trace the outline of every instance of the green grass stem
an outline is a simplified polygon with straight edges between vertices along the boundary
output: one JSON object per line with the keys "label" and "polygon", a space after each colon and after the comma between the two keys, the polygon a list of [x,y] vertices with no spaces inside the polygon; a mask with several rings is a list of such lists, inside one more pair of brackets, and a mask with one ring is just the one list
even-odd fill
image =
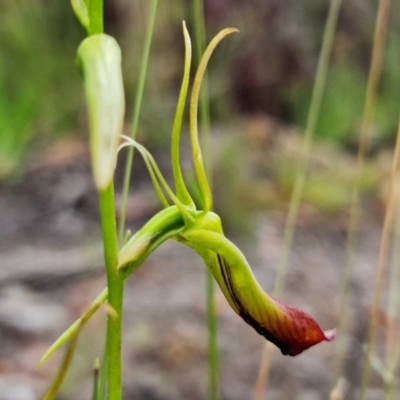
{"label": "green grass stem", "polygon": [[380,312],[380,303],[384,280],[385,276],[389,245],[396,205],[396,188],[397,178],[400,162],[400,120],[397,136],[395,151],[393,159],[390,180],[390,184],[381,239],[377,273],[375,283],[370,321],[366,346],[365,359],[362,379],[361,394],[360,398],[365,400],[371,371],[371,365],[370,361],[372,354],[373,346],[379,322]]}
{"label": "green grass stem", "polygon": [[[347,314],[347,301],[349,289],[349,282],[353,265],[356,232],[360,217],[360,195],[361,179],[363,172],[366,154],[369,144],[370,130],[373,117],[374,106],[379,78],[381,74],[383,52],[386,35],[387,21],[390,5],[390,0],[380,0],[371,59],[371,65],[368,80],[366,98],[364,108],[357,159],[356,176],[352,192],[346,249],[345,265],[340,290],[340,301],[337,343],[334,363],[333,382],[334,386],[342,373],[345,348],[344,350],[343,346],[342,335],[345,330]],[[364,365],[361,399],[365,398],[370,372],[370,365],[367,361]]]}
{"label": "green grass stem", "polygon": [[96,400],[104,400],[106,396],[107,384],[108,365],[107,346],[107,341],[105,341],[104,346],[103,353],[103,357],[101,362],[99,374],[98,391],[97,395]]}
{"label": "green grass stem", "polygon": [[103,15],[103,0],[89,0],[88,4],[89,22],[89,35],[99,34],[104,32]]}
{"label": "green grass stem", "polygon": [[[384,392],[385,390],[384,400],[394,400],[397,386],[397,382],[396,378],[399,366],[400,350],[400,205],[398,193],[396,193],[396,211],[394,231],[393,250],[393,260],[390,278],[389,297],[388,305],[387,309],[388,327],[386,347],[386,367],[390,376],[390,380],[385,383]],[[399,182],[397,176],[397,192]]]}
{"label": "green grass stem", "polygon": [[263,348],[262,356],[257,378],[255,390],[254,400],[261,400],[264,398],[264,394],[268,387],[269,377],[269,373],[271,365],[274,349],[274,345],[268,341]]}
{"label": "green grass stem", "polygon": [[[210,111],[209,100],[208,75],[205,71],[202,82],[199,101],[199,105],[201,140],[202,144],[205,168],[206,169],[209,186],[212,187],[212,165],[210,151]],[[192,8],[193,16],[193,20],[196,64],[200,63],[203,53],[206,47],[206,32],[203,8],[203,0],[194,0]]]}
{"label": "green grass stem", "polygon": [[98,358],[96,358],[94,363],[93,370],[93,383],[92,396],[92,400],[97,400],[99,396],[99,382],[100,366],[100,362]]}
{"label": "green grass stem", "polygon": [[299,171],[296,177],[295,186],[292,195],[285,227],[283,253],[280,262],[274,288],[274,295],[278,296],[283,292],[288,268],[288,264],[293,242],[296,222],[303,193],[307,174],[314,135],[320,111],[329,68],[329,63],[336,31],[337,22],[342,0],[331,0],[323,37],[322,45],[317,68],[310,106],[302,146],[302,150]]}
{"label": "green grass stem", "polygon": [[209,378],[208,387],[208,400],[217,400],[219,397],[219,358],[218,339],[217,332],[218,334],[217,317],[215,299],[215,286],[214,279],[209,269],[206,269],[206,276],[207,320],[208,332],[208,366],[209,370],[208,373]]}
{"label": "green grass stem", "polygon": [[[336,31],[338,17],[342,2],[342,0],[331,0],[324,32],[321,50],[319,57],[316,74],[306,126],[302,146],[301,158],[299,168],[291,198],[285,226],[283,250],[278,269],[273,292],[274,296],[280,296],[283,292],[285,283],[295,230],[295,226],[302,198],[309,164],[309,160],[314,136],[320,110],[328,73],[329,63]],[[261,400],[263,396],[264,390],[263,381],[267,381],[264,375],[269,373],[269,368],[265,368],[265,365],[270,365],[270,358],[273,351],[263,351],[263,355],[255,391],[255,400]]]}
{"label": "green grass stem", "polygon": [[[217,319],[215,303],[215,284],[211,272],[206,268],[206,292],[208,339],[208,363],[209,373],[208,384],[208,400],[218,400],[219,367],[219,358],[217,329]],[[207,174],[208,184],[212,193],[212,167],[210,151],[210,123],[208,91],[208,82],[207,73],[205,73],[203,78],[199,101],[200,127],[200,136],[202,144],[204,158],[205,170]],[[203,7],[203,0],[194,0],[192,7],[192,14],[194,30],[194,44],[196,63],[199,64],[206,45],[206,34]]]}
{"label": "green grass stem", "polygon": [[[138,127],[147,73],[151,47],[158,5],[158,0],[152,0],[151,3],[147,26],[145,41],[140,66],[138,84],[135,97],[132,121],[131,131],[130,135],[132,139],[136,138]],[[124,176],[121,202],[119,226],[119,234],[118,232],[119,245],[122,246],[125,235],[125,229],[126,213],[132,167],[133,163],[134,147],[129,147],[127,154]]]}
{"label": "green grass stem", "polygon": [[[360,187],[361,175],[363,171],[365,155],[368,148],[371,125],[373,118],[377,89],[379,81],[381,75],[383,56],[387,32],[387,29],[391,0],[380,0],[379,3],[375,30],[370,70],[368,79],[366,99],[365,102],[358,155],[356,180],[354,189],[350,220],[348,244],[347,251],[350,255],[347,258],[352,262],[354,250],[354,238],[352,239],[359,220]],[[369,361],[372,348],[372,344],[375,333],[375,326],[376,322],[374,317],[375,311],[371,312],[371,322],[369,330],[366,351],[366,356],[362,376],[360,399],[365,400],[371,372],[371,366]],[[380,290],[375,290],[374,297],[374,301],[379,300],[380,296]],[[381,248],[379,266],[382,262],[381,257],[385,257]],[[377,308],[378,304],[374,304],[373,309]],[[350,249],[349,245],[353,246]]]}

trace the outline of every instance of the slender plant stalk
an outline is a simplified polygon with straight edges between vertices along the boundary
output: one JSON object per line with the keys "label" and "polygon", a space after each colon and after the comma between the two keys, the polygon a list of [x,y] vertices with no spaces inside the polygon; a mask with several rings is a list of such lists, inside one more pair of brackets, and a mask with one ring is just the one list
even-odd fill
{"label": "slender plant stalk", "polygon": [[[107,365],[104,366],[107,372],[108,400],[122,400],[122,379],[121,356],[122,326],[123,287],[124,283],[123,277],[118,272],[118,251],[114,191],[113,182],[111,181],[107,188],[99,190],[99,202],[102,234],[108,291],[108,302],[111,308],[115,311],[115,315],[109,314],[107,319],[106,354]],[[89,34],[94,34],[103,33],[103,0],[89,0]]]}
{"label": "slender plant stalk", "polygon": [[[390,375],[390,380],[385,383],[385,391],[384,400],[395,400],[396,382],[396,376],[399,365],[400,349],[400,264],[400,207],[398,191],[398,182],[397,182],[396,189],[396,212],[394,232],[393,255],[393,260],[390,281],[389,297],[387,315],[389,323],[387,336],[386,349],[386,367]],[[397,175],[397,181],[400,178]]]}
{"label": "slender plant stalk", "polygon": [[215,301],[215,285],[213,277],[209,269],[206,269],[206,284],[207,306],[208,343],[208,351],[209,373],[208,396],[209,400],[218,400],[219,384],[219,362],[218,339],[217,335],[218,331],[216,310]]}
{"label": "slender plant stalk", "polygon": [[[360,196],[359,192],[360,180],[363,169],[365,154],[368,147],[371,123],[373,119],[373,114],[375,103],[376,94],[382,67],[383,53],[385,44],[391,0],[380,0],[379,5],[375,30],[374,40],[371,64],[368,82],[359,149],[358,153],[357,174],[354,190],[350,224],[349,229],[349,241],[355,242],[351,239],[358,224]],[[361,386],[360,399],[365,400],[370,377],[371,367],[369,360],[372,348],[372,344],[375,334],[377,313],[379,305],[374,303],[380,300],[381,283],[377,282],[375,288],[371,319],[366,349],[366,359],[364,363]],[[381,247],[378,268],[378,281],[383,273],[386,256],[386,250]],[[385,220],[384,231],[382,237],[382,245],[386,245],[384,239],[386,235],[385,230],[392,222],[386,222],[386,215]],[[346,249],[351,254],[346,258],[349,258],[349,265],[352,265],[352,253],[354,253],[354,244],[349,242],[352,246],[352,249]]]}
{"label": "slender plant stalk", "polygon": [[269,373],[271,365],[274,348],[273,343],[268,342],[263,346],[262,360],[259,367],[258,376],[256,384],[255,393],[254,399],[262,399],[263,395],[266,390],[268,386],[269,377]]}
{"label": "slender plant stalk", "polygon": [[[131,136],[134,140],[136,138],[142,104],[143,95],[147,72],[150,53],[154,29],[158,5],[158,0],[151,0],[150,10],[145,40],[141,62],[137,89],[135,97],[131,131]],[[125,235],[125,227],[126,213],[129,190],[132,166],[133,163],[134,147],[129,147],[127,154],[124,177],[120,212],[119,229],[118,237],[120,246],[122,246]]]}
{"label": "slender plant stalk", "polygon": [[62,362],[56,375],[50,386],[44,396],[42,400],[53,400],[56,396],[67,373],[73,357],[74,351],[76,346],[80,331],[80,328],[70,340],[63,358]]}
{"label": "slender plant stalk", "polygon": [[104,344],[103,355],[102,361],[100,366],[99,377],[97,396],[95,400],[104,400],[106,395],[107,385],[108,364],[107,347],[107,339]]}
{"label": "slender plant stalk", "polygon": [[381,295],[387,262],[388,249],[390,242],[390,238],[395,210],[396,200],[396,187],[397,177],[400,161],[400,120],[399,125],[394,156],[392,166],[389,191],[380,246],[380,250],[379,257],[377,275],[375,282],[375,286],[367,342],[361,391],[361,399],[365,399],[369,380],[371,366],[370,363],[371,354],[379,320],[380,304]]}
{"label": "slender plant stalk", "polygon": [[[301,157],[299,169],[292,194],[285,226],[283,251],[278,269],[274,287],[274,296],[280,296],[284,289],[285,282],[288,268],[288,263],[293,243],[296,222],[304,189],[314,134],[320,110],[328,73],[329,62],[335,36],[338,17],[342,2],[342,0],[331,0],[325,28],[321,50],[319,57],[317,69],[307,121],[303,140]],[[269,368],[267,368],[271,363],[269,358],[274,353],[271,351],[263,351],[254,400],[261,400],[264,392],[264,387],[262,382],[268,382],[264,375],[269,373]]]}
{"label": "slender plant stalk", "polygon": [[97,400],[99,395],[99,380],[100,366],[100,362],[98,358],[96,358],[93,368],[93,389],[92,400]]}
{"label": "slender plant stalk", "polygon": [[[210,151],[210,118],[209,113],[210,109],[209,104],[209,93],[207,72],[206,72],[202,81],[202,84],[199,103],[201,134],[201,147],[203,148],[204,162],[208,177],[207,175],[210,186],[212,186],[212,178],[211,169],[212,167]],[[206,43],[205,23],[204,19],[203,4],[203,0],[194,0],[193,5],[193,15],[194,35],[196,59],[197,64],[200,62]]]}
{"label": "slender plant stalk", "polygon": [[296,222],[303,193],[309,162],[315,130],[318,119],[327,78],[329,63],[336,31],[337,22],[342,0],[331,0],[320,54],[317,69],[307,121],[303,142],[299,171],[297,175],[294,189],[292,195],[285,227],[283,254],[282,255],[274,287],[274,291],[275,295],[279,295],[283,292],[287,273],[289,259],[292,247]]}
{"label": "slender plant stalk", "polygon": [[[380,0],[375,31],[367,89],[360,135],[360,140],[357,158],[356,178],[354,183],[350,210],[350,216],[346,248],[346,255],[344,272],[340,292],[340,307],[339,312],[338,339],[334,365],[334,384],[340,376],[343,368],[343,355],[344,351],[341,336],[345,328],[346,320],[347,300],[349,288],[349,281],[353,264],[355,245],[355,236],[360,216],[360,187],[366,153],[369,145],[370,129],[373,118],[376,94],[382,67],[383,52],[386,38],[387,26],[390,4],[390,0]],[[370,370],[369,362],[365,362],[364,367],[362,389],[361,394],[361,398],[365,398],[369,378]]]}
{"label": "slender plant stalk", "polygon": [[[107,362],[108,400],[122,400],[121,340],[122,332],[122,310],[124,277],[118,271],[118,257],[117,234],[115,211],[114,189],[111,174],[110,182],[105,189],[98,185],[101,224],[107,280],[109,305],[113,312],[109,314],[107,322],[106,356]],[[53,399],[64,377],[72,358],[73,352],[80,329],[89,317],[90,311],[95,311],[104,299],[104,293],[107,297],[107,290],[105,290],[89,309],[89,313],[78,320],[72,327],[75,332],[70,341],[63,361],[55,380],[44,398]],[[88,35],[102,34],[104,29],[103,18],[103,0],[91,0],[87,3],[88,9]],[[93,396],[98,398],[97,387],[97,379],[96,377]],[[50,350],[41,361],[41,363],[52,354]]]}
{"label": "slender plant stalk", "polygon": [[[217,319],[215,303],[215,290],[213,277],[209,269],[206,269],[206,286],[207,308],[208,342],[208,357],[209,369],[208,400],[218,400],[219,370],[219,359],[217,329]],[[204,162],[210,189],[212,188],[212,167],[210,151],[210,123],[207,73],[205,73],[202,83],[199,108],[200,118],[200,136],[202,144],[204,158]],[[203,6],[202,0],[193,0],[193,15],[194,35],[196,62],[199,63],[205,48],[206,39]]]}
{"label": "slender plant stalk", "polygon": [[103,12],[103,0],[91,0],[88,2],[89,24],[89,35],[104,33]]}
{"label": "slender plant stalk", "polygon": [[109,305],[115,312],[109,313],[107,321],[107,352],[108,364],[107,368],[108,374],[108,400],[122,400],[122,378],[121,355],[122,319],[122,310],[124,279],[117,269],[118,263],[118,251],[113,184],[111,183],[108,188],[99,192],[100,213],[101,221],[102,236],[104,247],[104,254],[107,278],[108,292],[108,301]]}
{"label": "slender plant stalk", "polygon": [[342,377],[337,381],[337,382],[335,386],[332,389],[329,396],[329,400],[345,400],[348,388],[348,384],[346,380]]}

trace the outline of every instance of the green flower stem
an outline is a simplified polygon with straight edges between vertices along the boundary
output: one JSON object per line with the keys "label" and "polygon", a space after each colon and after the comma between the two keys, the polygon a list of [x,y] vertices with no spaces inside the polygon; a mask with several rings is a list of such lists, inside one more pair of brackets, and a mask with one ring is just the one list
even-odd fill
{"label": "green flower stem", "polygon": [[217,316],[215,302],[215,285],[213,277],[209,269],[206,269],[206,292],[207,316],[208,334],[209,332],[208,341],[208,349],[209,377],[208,396],[209,400],[216,400],[218,397],[219,365],[218,335]]}
{"label": "green flower stem", "polygon": [[108,400],[122,400],[122,373],[121,356],[122,334],[122,316],[123,294],[123,280],[115,278],[110,281],[108,277],[109,292],[108,301],[109,304],[115,312],[109,314],[107,322],[107,347],[108,363],[107,370]]}
{"label": "green flower stem", "polygon": [[375,281],[372,306],[367,339],[365,350],[365,359],[363,369],[361,392],[360,398],[364,400],[366,398],[371,370],[371,359],[373,355],[373,347],[379,325],[379,321],[381,313],[381,297],[385,278],[390,241],[396,205],[396,188],[397,178],[400,162],[400,120],[399,122],[394,157],[393,157],[391,174],[390,179],[390,183],[381,238],[377,272]]}
{"label": "green flower stem", "polygon": [[[157,12],[158,4],[158,0],[152,0],[147,28],[146,36],[139,74],[138,85],[135,98],[131,132],[131,138],[135,139],[137,132],[145,84],[148,66],[149,57]],[[126,212],[133,160],[134,148],[130,147],[128,150],[125,168],[123,186],[118,237],[120,246],[122,246],[125,235],[125,228]]]}
{"label": "green flower stem", "polygon": [[400,205],[398,195],[396,201],[396,210],[394,231],[393,248],[392,252],[393,254],[392,269],[390,275],[389,296],[387,309],[387,313],[389,324],[386,341],[386,367],[390,375],[389,381],[385,382],[384,393],[384,400],[394,400],[395,398],[397,382],[397,372],[399,367],[400,347],[399,338],[400,340]]}
{"label": "green flower stem", "polygon": [[[212,165],[210,155],[210,115],[208,80],[207,73],[205,73],[203,79],[199,102],[201,132],[202,146],[204,150],[204,162],[210,187],[212,187],[212,176],[211,171]],[[199,64],[206,46],[205,21],[204,22],[203,4],[203,0],[194,0],[193,5],[193,12],[194,32],[196,56],[196,63]]]}
{"label": "green flower stem", "polygon": [[103,0],[89,0],[88,10],[89,14],[89,35],[104,33],[103,18]]}
{"label": "green flower stem", "polygon": [[107,334],[108,378],[108,400],[121,400],[122,396],[122,379],[121,356],[122,318],[123,292],[124,280],[118,269],[118,250],[117,241],[114,196],[113,184],[110,184],[108,188],[99,192],[100,211],[102,235],[104,247],[104,253],[108,290],[108,302],[112,312],[109,313],[107,323]]}
{"label": "green flower stem", "polygon": [[[353,205],[350,216],[351,218],[350,224],[353,220],[354,228],[356,228],[359,220],[359,209],[360,197],[359,190],[361,175],[363,171],[365,156],[368,148],[375,107],[376,97],[382,69],[388,22],[390,14],[391,0],[380,0],[377,13],[372,54],[367,86],[367,91],[365,100],[363,117],[361,126],[360,139],[357,162],[357,173],[353,196]],[[370,357],[372,349],[372,343],[375,335],[376,323],[377,321],[372,310],[371,315],[371,319],[366,346],[366,352],[361,381],[360,399],[365,400],[367,396],[367,391],[371,372]],[[377,310],[379,305],[373,303],[372,308]],[[374,301],[380,299],[374,293]]]}
{"label": "green flower stem", "polygon": [[[219,364],[217,317],[215,303],[215,290],[213,277],[209,269],[206,269],[206,294],[208,337],[208,365],[209,369],[208,396],[208,400],[216,400],[218,396]],[[210,126],[208,91],[208,83],[207,74],[205,73],[203,78],[202,87],[200,94],[200,116],[201,136],[204,152],[204,156],[205,170],[207,174],[209,191],[212,192],[212,167],[210,153]],[[200,63],[206,43],[205,26],[202,0],[194,0],[193,5],[193,15],[195,47],[196,55],[196,64]],[[203,194],[203,199],[206,203],[208,198]]]}
{"label": "green flower stem", "polygon": [[97,400],[99,395],[99,380],[100,366],[100,362],[98,358],[96,358],[94,363],[93,370],[93,389],[92,400]]}
{"label": "green flower stem", "polygon": [[97,396],[95,400],[104,400],[107,386],[107,375],[108,365],[107,346],[107,342],[104,343],[103,357],[100,368],[99,375],[98,391]]}
{"label": "green flower stem", "polygon": [[[350,217],[346,249],[346,258],[344,278],[342,285],[341,291],[347,298],[348,285],[347,280],[353,263],[355,242],[355,234],[360,218],[360,186],[361,178],[364,168],[365,158],[368,148],[377,92],[382,66],[383,54],[385,43],[390,6],[391,0],[380,0],[377,14],[371,62],[368,79],[367,90],[360,133],[360,139],[357,158],[357,164],[356,177],[353,189],[350,212]],[[360,399],[365,399],[369,382],[370,372],[371,367],[369,359],[372,344],[370,339],[375,327],[371,327],[366,350],[366,359],[363,366],[362,380],[361,384]],[[346,316],[344,315],[346,299],[342,295],[340,313],[342,322]],[[343,363],[339,358],[340,364],[335,367],[337,376]],[[343,323],[339,324],[339,336],[341,332]]]}

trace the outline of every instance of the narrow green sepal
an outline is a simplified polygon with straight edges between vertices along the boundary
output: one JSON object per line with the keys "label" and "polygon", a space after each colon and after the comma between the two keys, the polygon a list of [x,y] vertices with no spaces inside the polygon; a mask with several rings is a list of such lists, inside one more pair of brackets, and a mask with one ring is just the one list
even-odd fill
{"label": "narrow green sepal", "polygon": [[217,34],[208,45],[203,55],[197,70],[194,80],[190,102],[189,113],[190,137],[192,149],[193,162],[196,176],[204,204],[204,214],[212,209],[212,196],[210,187],[207,178],[206,171],[204,166],[203,159],[198,137],[198,124],[197,120],[198,110],[198,104],[201,86],[202,82],[208,62],[214,50],[221,40],[228,35],[239,31],[235,28],[226,28]]}
{"label": "narrow green sepal", "polygon": [[185,184],[182,174],[180,163],[179,150],[180,138],[182,123],[189,83],[191,62],[192,52],[190,36],[187,30],[184,20],[182,24],[185,49],[185,53],[184,68],[182,82],[173,126],[171,142],[171,158],[177,198],[185,205],[195,210],[196,208],[195,204]]}

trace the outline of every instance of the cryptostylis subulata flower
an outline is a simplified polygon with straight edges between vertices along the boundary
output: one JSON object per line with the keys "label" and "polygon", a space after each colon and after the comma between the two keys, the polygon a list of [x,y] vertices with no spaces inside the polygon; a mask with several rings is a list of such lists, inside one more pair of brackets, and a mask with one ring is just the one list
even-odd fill
{"label": "cryptostylis subulata flower", "polygon": [[[212,205],[212,197],[203,164],[197,129],[197,108],[201,82],[209,59],[214,49],[223,38],[238,30],[231,28],[223,30],[211,41],[204,54],[195,77],[190,102],[190,135],[194,167],[202,199],[203,208],[198,211],[184,183],[179,160],[179,143],[184,107],[188,89],[191,58],[191,42],[184,23],[185,58],[183,79],[173,128],[171,154],[175,185],[175,193],[168,186],[151,154],[141,145],[126,136],[119,149],[128,146],[133,146],[141,153],[149,170],[152,181],[165,208],[148,221],[119,251],[118,270],[126,278],[159,246],[168,239],[174,239],[190,247],[202,257],[221,289],[230,306],[241,318],[269,341],[275,344],[283,354],[295,356],[314,345],[334,338],[335,330],[324,332],[311,316],[274,298],[266,293],[257,281],[242,252],[224,236],[221,221],[218,215],[211,211]],[[105,289],[82,317],[73,324],[53,345],[42,359],[41,364],[73,335],[94,313],[107,298],[107,289]]]}

